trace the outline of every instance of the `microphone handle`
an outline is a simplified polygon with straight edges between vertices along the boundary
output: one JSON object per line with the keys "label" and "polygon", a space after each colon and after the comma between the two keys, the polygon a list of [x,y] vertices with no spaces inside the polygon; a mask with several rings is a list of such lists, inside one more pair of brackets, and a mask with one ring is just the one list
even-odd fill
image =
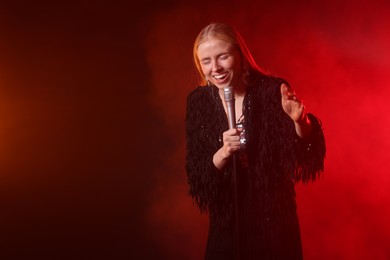
{"label": "microphone handle", "polygon": [[234,104],[234,100],[233,100],[229,102],[226,102],[227,106],[227,110],[228,118],[229,129],[233,129],[236,128],[235,109]]}

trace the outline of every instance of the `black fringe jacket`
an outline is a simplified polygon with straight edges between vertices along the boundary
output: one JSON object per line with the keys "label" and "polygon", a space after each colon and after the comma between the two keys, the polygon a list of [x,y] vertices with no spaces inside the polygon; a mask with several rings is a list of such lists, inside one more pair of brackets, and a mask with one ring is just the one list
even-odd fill
{"label": "black fringe jacket", "polygon": [[313,127],[313,134],[309,140],[304,140],[297,136],[293,122],[283,110],[281,103],[280,85],[287,82],[282,79],[270,76],[260,75],[247,89],[243,105],[247,144],[245,151],[246,164],[239,162],[237,166],[237,183],[232,183],[232,166],[231,162],[221,172],[214,166],[212,159],[215,152],[222,147],[222,133],[228,129],[227,118],[217,88],[213,86],[204,86],[196,88],[187,98],[186,124],[186,168],[190,194],[202,212],[209,213],[210,227],[205,259],[233,259],[236,252],[234,239],[235,211],[233,193],[234,185],[238,186],[238,206],[240,253],[242,259],[302,259],[302,253],[299,226],[296,210],[294,183],[298,181],[308,182],[315,179],[324,170],[325,143],[321,123],[314,115],[308,114]]}

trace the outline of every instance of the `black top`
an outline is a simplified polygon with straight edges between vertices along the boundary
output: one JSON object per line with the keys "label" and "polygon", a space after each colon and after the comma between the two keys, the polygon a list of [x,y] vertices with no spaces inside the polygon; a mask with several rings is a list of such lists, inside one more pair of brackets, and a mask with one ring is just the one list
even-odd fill
{"label": "black top", "polygon": [[302,259],[302,254],[299,225],[296,210],[294,182],[314,180],[324,169],[325,142],[320,121],[313,114],[308,114],[312,125],[313,134],[309,140],[304,140],[297,136],[293,122],[283,109],[281,103],[280,85],[287,82],[282,79],[270,76],[258,75],[247,89],[243,104],[247,144],[244,152],[238,152],[236,169],[237,183],[232,182],[233,169],[231,160],[221,172],[212,163],[213,154],[222,146],[222,133],[228,129],[227,118],[217,88],[213,86],[198,87],[190,93],[187,99],[186,126],[186,168],[190,194],[202,212],[209,212],[210,226],[205,259],[234,259],[235,253],[234,227],[235,223],[234,184],[238,187],[238,214],[240,250],[241,259]]}

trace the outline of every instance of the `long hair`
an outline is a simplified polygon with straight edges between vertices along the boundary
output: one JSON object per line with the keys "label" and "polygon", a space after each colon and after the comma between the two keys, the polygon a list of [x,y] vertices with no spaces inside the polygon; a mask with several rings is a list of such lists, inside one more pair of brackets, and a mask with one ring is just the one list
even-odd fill
{"label": "long hair", "polygon": [[202,29],[198,35],[194,43],[193,50],[193,56],[194,62],[200,77],[200,85],[206,85],[207,83],[203,73],[199,59],[197,54],[199,45],[210,39],[216,39],[225,41],[230,43],[238,49],[243,59],[243,64],[246,65],[248,70],[258,72],[262,74],[265,74],[261,68],[257,65],[243,39],[236,29],[231,26],[227,24],[221,23],[211,23]]}

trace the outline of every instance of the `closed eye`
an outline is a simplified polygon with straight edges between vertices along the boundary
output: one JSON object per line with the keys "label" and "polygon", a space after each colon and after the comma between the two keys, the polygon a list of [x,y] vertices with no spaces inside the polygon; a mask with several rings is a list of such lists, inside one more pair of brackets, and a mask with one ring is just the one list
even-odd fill
{"label": "closed eye", "polygon": [[207,58],[206,59],[202,59],[201,61],[202,65],[206,65],[210,64],[211,60],[212,59]]}
{"label": "closed eye", "polygon": [[222,60],[225,60],[229,58],[229,55],[227,54],[223,54],[225,55],[221,55],[219,58]]}

